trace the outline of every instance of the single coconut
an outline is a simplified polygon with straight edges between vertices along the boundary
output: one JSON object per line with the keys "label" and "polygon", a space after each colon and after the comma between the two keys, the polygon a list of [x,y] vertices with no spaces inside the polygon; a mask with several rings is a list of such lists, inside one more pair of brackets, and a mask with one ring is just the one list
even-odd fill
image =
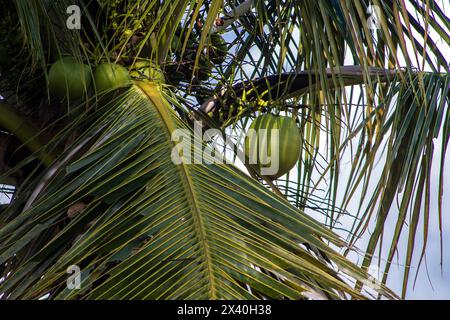
{"label": "single coconut", "polygon": [[94,73],[94,79],[96,90],[99,92],[114,89],[119,87],[124,86],[130,83],[130,76],[127,69],[121,65],[109,63],[103,63],[97,67]]}
{"label": "single coconut", "polygon": [[198,65],[199,69],[198,68],[197,76],[200,81],[206,81],[211,77],[212,73],[213,64],[210,62],[209,58],[202,54],[200,57]]}
{"label": "single coconut", "polygon": [[212,34],[211,37],[211,41],[212,49],[210,53],[211,59],[212,62],[218,65],[224,63],[228,52],[228,46],[224,39],[221,35],[217,34]]}
{"label": "single coconut", "polygon": [[278,170],[273,174],[267,175],[272,179],[277,179],[291,170],[298,161],[301,147],[301,140],[295,119],[285,116],[277,116],[270,114],[266,114],[258,117],[251,124],[245,139],[245,153],[248,158],[250,166],[260,173],[262,168],[266,168],[277,167],[275,159],[278,159]]}
{"label": "single coconut", "polygon": [[172,64],[167,64],[165,67],[165,74],[167,78],[167,81],[172,85],[177,85],[186,78],[183,72],[181,67],[176,63],[170,63]]}
{"label": "single coconut", "polygon": [[141,79],[141,80],[145,79],[149,80],[153,82],[165,83],[165,77],[163,71],[156,65],[150,62],[140,61],[139,61],[134,64],[132,71],[130,73],[133,78]]}
{"label": "single coconut", "polygon": [[80,99],[88,89],[91,84],[91,70],[89,66],[82,63],[77,62],[74,58],[66,57],[55,62],[50,68],[48,78],[50,91],[59,98],[64,99]]}

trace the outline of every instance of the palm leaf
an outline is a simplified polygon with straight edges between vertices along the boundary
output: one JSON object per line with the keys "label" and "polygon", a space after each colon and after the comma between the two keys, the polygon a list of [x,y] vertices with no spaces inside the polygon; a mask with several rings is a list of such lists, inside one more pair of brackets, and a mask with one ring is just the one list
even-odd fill
{"label": "palm leaf", "polygon": [[[345,245],[339,237],[229,165],[211,164],[173,164],[170,156],[175,145],[171,138],[174,129],[188,129],[174,113],[158,87],[150,83],[141,83],[132,88],[98,121],[89,128],[76,144],[90,138],[89,147],[80,156],[53,172],[36,200],[28,209],[17,213],[0,231],[2,245],[0,257],[3,265],[11,265],[0,288],[7,298],[36,298],[49,293],[51,298],[80,298],[119,299],[152,298],[237,299],[266,297],[298,299],[309,295],[330,298],[348,297],[363,298],[361,294],[353,290],[339,275],[362,281],[388,297],[393,297],[391,292],[376,282],[372,283],[368,276],[325,244],[323,239],[339,246]],[[71,265],[79,265],[83,271],[83,290],[79,292],[65,289],[66,269]],[[329,257],[337,269],[316,257],[304,247],[304,243],[321,250]],[[83,198],[85,209],[70,220],[67,209]],[[58,225],[63,221],[65,226],[62,230]]]}

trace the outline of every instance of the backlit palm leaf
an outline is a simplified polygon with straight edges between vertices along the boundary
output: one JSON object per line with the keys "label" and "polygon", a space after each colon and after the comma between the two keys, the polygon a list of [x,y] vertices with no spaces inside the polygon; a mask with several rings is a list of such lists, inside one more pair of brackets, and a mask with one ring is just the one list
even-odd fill
{"label": "backlit palm leaf", "polygon": [[[2,243],[0,262],[19,266],[1,284],[0,289],[9,298],[36,298],[47,293],[53,298],[89,298],[108,299],[153,298],[238,299],[263,297],[297,299],[303,296],[330,297],[338,298],[343,293],[355,297],[362,297],[347,284],[330,265],[318,259],[301,244],[306,243],[323,251],[343,273],[354,279],[363,281],[390,298],[389,291],[373,282],[355,266],[329,248],[320,238],[342,247],[343,242],[333,233],[241,173],[231,165],[173,164],[170,156],[174,147],[170,134],[178,128],[187,128],[173,112],[157,86],[149,83],[141,83],[123,96],[103,117],[89,128],[74,146],[79,146],[89,140],[82,155],[47,176],[47,182],[34,203],[0,229]],[[66,270],[70,265],[79,265],[83,271],[83,292],[66,290]],[[70,219],[68,209],[81,200],[87,207]]]}

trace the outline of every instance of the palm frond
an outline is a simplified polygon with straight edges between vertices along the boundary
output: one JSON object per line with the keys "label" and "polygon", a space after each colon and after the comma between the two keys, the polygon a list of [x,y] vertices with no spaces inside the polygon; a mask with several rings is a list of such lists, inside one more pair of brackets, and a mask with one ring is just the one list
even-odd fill
{"label": "palm frond", "polygon": [[[310,295],[324,298],[365,297],[350,286],[342,277],[362,281],[382,295],[393,297],[392,293],[358,268],[326,245],[324,240],[339,246],[345,245],[338,236],[231,166],[222,164],[173,164],[170,154],[178,150],[171,136],[175,129],[188,129],[174,113],[158,87],[149,83],[141,83],[132,88],[74,143],[84,151],[74,159],[67,160],[69,155],[63,156],[59,168],[51,168],[41,182],[45,184],[34,202],[23,210],[7,210],[9,219],[0,231],[2,265],[6,268],[0,290],[6,298],[36,298],[49,293],[51,298],[77,298],[118,299],[152,298],[237,299],[266,297],[297,299]],[[73,264],[82,267],[82,292],[66,290],[66,269]],[[320,250],[334,263],[329,264],[319,259],[306,249],[305,244]],[[81,201],[83,209],[73,216],[71,209]]]}

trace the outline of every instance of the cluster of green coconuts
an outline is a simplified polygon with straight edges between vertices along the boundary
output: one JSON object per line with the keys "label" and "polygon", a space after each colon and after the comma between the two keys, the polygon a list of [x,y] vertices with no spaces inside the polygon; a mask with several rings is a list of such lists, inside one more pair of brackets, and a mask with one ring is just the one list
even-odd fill
{"label": "cluster of green coconuts", "polygon": [[[49,88],[53,94],[61,99],[66,99],[75,100],[82,97],[92,85],[92,79],[91,68],[87,65],[77,61],[71,57],[64,57],[54,63],[50,68],[48,76]],[[94,85],[97,92],[102,92],[117,88],[129,84],[132,77],[141,77],[159,82],[164,82],[164,76],[161,71],[147,62],[136,62],[133,69],[130,73],[128,69],[118,64],[106,62],[97,66],[93,74]]]}
{"label": "cluster of green coconuts", "polygon": [[[153,66],[148,62],[136,62],[131,71],[121,65],[107,62],[98,65],[92,74],[90,66],[80,62],[71,57],[64,57],[54,63],[50,68],[48,77],[49,88],[53,94],[61,99],[76,100],[82,98],[92,85],[93,79],[96,92],[102,92],[114,89],[129,84],[132,78],[143,78],[158,82],[164,82],[164,75],[161,70]],[[275,180],[290,171],[298,161],[301,148],[301,141],[295,118],[267,113],[257,117],[251,124],[245,140],[245,154],[248,159],[256,159],[256,164],[249,164],[255,171],[261,173],[261,169],[273,166],[271,160],[276,152],[278,156],[278,171],[268,177]],[[278,139],[272,139],[273,130],[278,130]],[[263,145],[267,147],[266,152],[260,152]],[[258,134],[262,129],[266,130],[264,135]],[[213,63],[224,62],[217,60]],[[222,59],[222,55],[215,57]],[[220,42],[220,37],[215,39]]]}
{"label": "cluster of green coconuts", "polygon": [[[81,98],[91,85],[92,81],[91,68],[87,65],[78,61],[71,57],[64,57],[55,62],[50,68],[49,73],[49,88],[53,94],[62,99],[66,98],[75,100]],[[156,82],[165,82],[165,77],[163,72],[157,67],[146,61],[139,61],[134,64],[133,68],[130,72],[124,67],[118,64],[106,62],[97,66],[94,72],[93,77],[96,91],[99,92],[125,85],[131,82],[131,77],[141,79],[149,79]],[[176,54],[177,58],[181,60],[175,63],[176,70],[168,70],[167,80],[173,84],[177,84],[181,79],[189,79],[193,71],[196,50],[195,41],[188,41],[188,53],[181,59],[180,54],[182,46],[182,39],[175,35],[171,47]],[[218,65],[222,64],[225,60],[227,51],[227,45],[222,36],[215,34],[211,36],[210,52],[208,57],[202,54],[200,58],[200,67],[197,76],[200,81],[207,81],[211,75],[212,68],[213,64]]]}
{"label": "cluster of green coconuts", "polygon": [[[289,172],[295,165],[298,161],[301,149],[301,140],[295,118],[290,117],[275,115],[268,113],[257,117],[251,124],[245,140],[245,152],[247,159],[256,159],[256,164],[249,164],[256,172],[261,173],[261,168],[268,168],[273,165],[272,160],[276,152],[278,155],[278,170],[275,174],[267,176],[274,180]],[[278,137],[275,136],[272,142],[272,135],[278,131]],[[264,145],[267,149],[266,153],[261,151]],[[260,130],[265,130],[260,135]]]}
{"label": "cluster of green coconuts", "polygon": [[[275,115],[268,113],[257,117],[250,126],[245,142],[245,153],[248,159],[256,159],[256,164],[249,164],[257,172],[261,173],[261,168],[267,168],[272,166],[271,160],[276,152],[278,156],[278,171],[268,177],[275,180],[290,171],[298,161],[301,147],[301,141],[295,119],[291,117]],[[52,93],[62,99],[80,99],[92,84],[91,70],[89,66],[79,62],[72,58],[62,58],[52,65],[49,72],[49,87]],[[131,76],[136,77],[142,76],[155,81],[164,81],[164,76],[161,71],[145,62],[137,62],[131,72],[121,65],[110,63],[102,63],[95,69],[93,78],[97,92],[105,91],[129,84],[131,80]],[[272,139],[273,130],[278,130],[278,139]],[[264,143],[267,149],[266,153],[260,151]],[[262,129],[266,130],[264,135],[258,134]]]}

